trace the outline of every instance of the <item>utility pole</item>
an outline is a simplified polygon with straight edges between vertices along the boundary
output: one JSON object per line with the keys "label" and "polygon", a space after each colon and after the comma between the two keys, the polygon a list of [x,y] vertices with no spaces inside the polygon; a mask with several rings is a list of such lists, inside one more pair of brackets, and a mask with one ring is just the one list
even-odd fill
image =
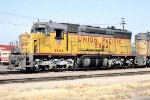
{"label": "utility pole", "polygon": [[123,31],[124,29],[124,25],[126,24],[123,17],[122,19],[121,17],[121,23],[120,23],[122,26]]}

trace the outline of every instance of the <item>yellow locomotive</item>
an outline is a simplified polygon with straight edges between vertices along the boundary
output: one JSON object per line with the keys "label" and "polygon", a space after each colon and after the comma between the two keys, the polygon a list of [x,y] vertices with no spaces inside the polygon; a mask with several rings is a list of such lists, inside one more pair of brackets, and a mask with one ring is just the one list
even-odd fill
{"label": "yellow locomotive", "polygon": [[[66,23],[42,22],[36,22],[38,23],[34,23],[31,29],[31,33],[25,33],[20,35],[19,38],[19,48],[14,48],[10,57],[10,66],[9,66],[11,69],[30,70],[56,69],[60,69],[61,68],[65,69],[72,68],[70,69],[77,68],[96,68],[109,67],[120,66],[118,67],[125,66],[133,66],[134,62],[135,56],[133,56],[131,48],[131,37],[132,33],[130,31],[118,29],[115,29],[115,27],[102,28],[98,27],[83,25],[74,24]],[[139,59],[140,58],[137,58],[137,64]]]}

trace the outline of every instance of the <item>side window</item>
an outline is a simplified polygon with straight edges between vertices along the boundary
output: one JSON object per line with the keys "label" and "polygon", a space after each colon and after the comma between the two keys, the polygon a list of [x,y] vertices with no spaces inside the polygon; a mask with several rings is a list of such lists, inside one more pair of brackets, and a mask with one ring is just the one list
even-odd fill
{"label": "side window", "polygon": [[56,33],[56,37],[54,38],[59,39],[63,39],[64,37],[64,31],[60,29],[55,29]]}

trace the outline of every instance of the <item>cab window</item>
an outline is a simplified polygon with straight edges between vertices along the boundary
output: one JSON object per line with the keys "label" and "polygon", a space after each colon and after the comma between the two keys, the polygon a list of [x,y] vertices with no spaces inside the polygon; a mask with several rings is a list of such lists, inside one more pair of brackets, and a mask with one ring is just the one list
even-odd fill
{"label": "cab window", "polygon": [[44,28],[35,28],[35,33],[46,33],[46,29]]}
{"label": "cab window", "polygon": [[54,38],[59,39],[63,39],[64,37],[64,31],[60,29],[55,29],[56,33],[56,37]]}

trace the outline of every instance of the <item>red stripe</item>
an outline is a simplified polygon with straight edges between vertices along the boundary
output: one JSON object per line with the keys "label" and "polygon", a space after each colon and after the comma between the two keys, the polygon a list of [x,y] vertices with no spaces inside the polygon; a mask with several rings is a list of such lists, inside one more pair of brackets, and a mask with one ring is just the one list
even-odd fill
{"label": "red stripe", "polygon": [[7,57],[1,57],[1,61],[8,61],[10,59]]}

